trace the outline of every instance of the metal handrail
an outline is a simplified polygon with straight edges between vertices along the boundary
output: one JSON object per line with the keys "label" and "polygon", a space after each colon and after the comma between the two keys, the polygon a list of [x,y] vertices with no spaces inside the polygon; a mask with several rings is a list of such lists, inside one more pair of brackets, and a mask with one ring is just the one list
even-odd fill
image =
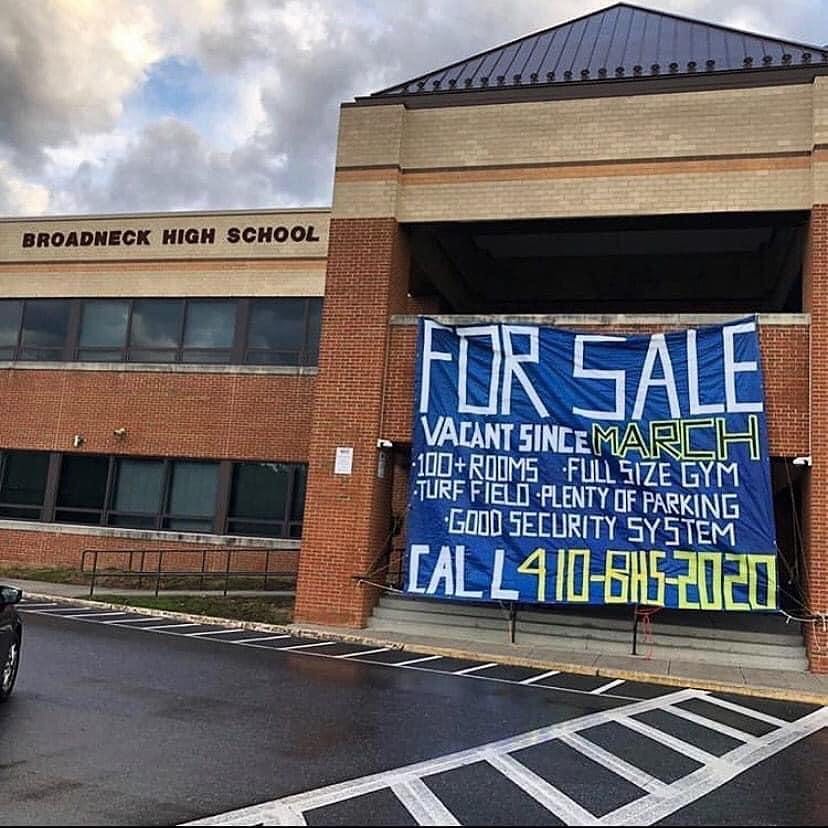
{"label": "metal handrail", "polygon": [[[151,577],[155,579],[155,597],[159,595],[162,578],[176,576],[199,576],[202,588],[206,577],[224,576],[223,596],[227,595],[230,579],[234,577],[250,577],[261,576],[263,580],[263,588],[267,589],[269,577],[297,579],[297,570],[286,571],[270,569],[270,557],[273,550],[230,549],[220,550],[186,550],[170,548],[168,549],[140,549],[122,550],[102,549],[83,549],[80,570],[82,574],[91,573],[89,596],[92,598],[98,578],[112,576],[138,578],[139,590],[144,577]],[[201,555],[201,565],[199,569],[164,569],[164,555]],[[232,569],[232,557],[237,553],[248,555],[263,554],[265,558],[263,568],[254,570]],[[104,572],[99,569],[99,560],[101,556],[129,556],[125,568]],[[224,554],[224,566],[220,569],[207,569],[207,559],[208,551],[214,555],[220,552]],[[154,566],[147,569],[147,556],[158,556]],[[138,569],[135,568],[135,556],[140,556]],[[91,569],[87,569],[87,555],[91,560]],[[275,550],[283,553],[291,550]]]}

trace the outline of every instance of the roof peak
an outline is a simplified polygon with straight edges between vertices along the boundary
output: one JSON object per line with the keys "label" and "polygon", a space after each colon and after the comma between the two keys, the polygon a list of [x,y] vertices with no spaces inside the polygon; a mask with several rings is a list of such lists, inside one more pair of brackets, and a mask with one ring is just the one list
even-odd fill
{"label": "roof peak", "polygon": [[719,72],[749,71],[814,63],[828,65],[828,48],[815,46],[744,31],[721,24],[698,20],[670,12],[664,12],[627,2],[617,3],[505,43],[375,93],[370,97],[383,98],[508,87],[547,86],[572,82],[702,74]]}

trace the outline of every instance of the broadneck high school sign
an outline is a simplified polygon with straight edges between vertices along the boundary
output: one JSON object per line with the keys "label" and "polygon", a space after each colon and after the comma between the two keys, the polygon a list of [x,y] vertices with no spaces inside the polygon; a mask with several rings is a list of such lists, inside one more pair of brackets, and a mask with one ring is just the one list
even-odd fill
{"label": "broadneck high school sign", "polygon": [[[97,230],[88,229],[46,232],[22,232],[21,248],[68,248],[79,247],[152,246],[158,243],[162,245],[213,245],[216,241],[216,226],[206,227],[175,227],[163,229],[160,240],[154,239],[152,228]],[[298,242],[319,242],[320,238],[314,225],[272,226],[259,226],[231,227],[226,230],[225,239],[228,244],[244,243],[249,244],[282,244],[289,241]]]}
{"label": "broadneck high school sign", "polygon": [[164,216],[61,219],[46,222],[0,221],[0,259],[13,262],[72,260],[179,258],[277,258],[281,257],[322,258],[326,257],[329,217],[328,211],[283,211],[278,213],[230,214],[203,217],[169,214]]}
{"label": "broadneck high school sign", "polygon": [[628,337],[573,333],[549,327],[492,324],[450,328],[428,319],[421,322],[416,386],[406,589],[410,593],[450,599],[569,604],[638,604],[712,610],[772,610],[777,608],[776,546],[763,387],[756,320],[751,318],[729,324],[667,334]]}

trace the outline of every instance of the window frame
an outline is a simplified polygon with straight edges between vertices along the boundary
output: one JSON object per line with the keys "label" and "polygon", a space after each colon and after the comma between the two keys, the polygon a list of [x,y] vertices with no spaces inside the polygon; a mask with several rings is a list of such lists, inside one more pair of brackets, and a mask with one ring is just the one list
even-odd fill
{"label": "window frame", "polygon": [[[302,297],[252,297],[249,301],[249,305],[246,323],[247,323],[243,344],[243,352],[241,356],[241,364],[248,365],[287,365],[295,367],[308,367],[309,341],[311,310],[311,302],[320,300],[324,301],[323,297],[306,296]],[[281,299],[300,299],[304,301],[303,327],[303,338],[301,347],[298,351],[280,350],[269,348],[251,347],[249,343],[253,321],[253,314],[256,303],[275,302]],[[296,363],[264,362],[257,362],[250,359],[250,355],[256,353],[297,353],[297,359]],[[318,355],[319,346],[318,342],[316,350]],[[321,339],[321,325],[320,327],[320,341]]]}
{"label": "window frame", "polygon": [[[301,522],[292,520],[294,503],[296,498],[296,483],[299,470],[304,467],[304,472],[307,476],[307,464],[291,462],[251,460],[244,460],[231,462],[226,519],[223,528],[223,534],[242,537],[251,535],[231,530],[231,524],[239,523],[262,526],[278,526],[283,527],[281,533],[275,537],[289,539],[297,539],[301,537],[304,520],[304,508]],[[277,463],[288,467],[287,495],[285,499],[284,516],[280,519],[262,519],[238,517],[231,514],[236,467],[246,465],[262,465],[271,462]],[[299,530],[299,535],[295,536],[292,531],[297,526]],[[260,535],[264,537],[274,537],[270,535]]]}
{"label": "window frame", "polygon": [[[205,534],[238,537],[258,537],[279,540],[300,540],[304,524],[304,500],[301,520],[294,520],[293,515],[297,497],[297,479],[302,472],[307,484],[307,463],[276,460],[219,460],[212,458],[162,457],[135,455],[107,455],[69,452],[65,453],[29,452],[49,456],[43,502],[37,516],[31,519],[72,525],[95,526],[142,531]],[[230,513],[233,493],[233,480],[235,467],[241,465],[257,465],[272,462],[288,467],[287,494],[283,518],[259,520],[233,517]],[[60,506],[58,502],[63,464],[66,457],[104,457],[108,460],[104,498],[102,508]],[[113,508],[119,472],[118,463],[124,460],[161,462],[162,466],[159,506],[157,512],[128,512]],[[173,513],[170,508],[174,467],[177,462],[216,466],[216,493],[212,515],[208,517]],[[251,534],[229,530],[233,522],[281,529],[278,533]],[[166,526],[170,520],[211,522],[211,529],[177,529]],[[144,520],[153,525],[135,526],[113,522],[117,518]],[[77,522],[70,519],[74,515],[94,515],[98,517],[97,522]],[[5,457],[10,451],[0,451],[0,484],[5,473]],[[18,507],[0,501],[0,506]],[[24,520],[27,518],[7,518],[13,520]]]}
{"label": "window frame", "polygon": [[[70,354],[70,343],[72,338],[76,312],[76,300],[68,298],[54,297],[39,297],[21,298],[13,297],[7,301],[20,301],[22,306],[19,320],[16,343],[13,360],[18,361],[35,363],[40,362],[58,362],[67,361]],[[58,302],[66,305],[66,326],[62,344],[54,346],[25,345],[23,341],[23,333],[25,329],[24,321],[26,317],[27,305],[46,302]],[[23,356],[25,352],[57,354],[53,359],[42,359]]]}
{"label": "window frame", "polygon": [[[70,303],[68,328],[61,358],[53,361],[70,362],[126,363],[242,366],[306,368],[317,366],[321,334],[321,318],[324,307],[324,296],[247,296],[199,296],[195,297],[90,297],[60,300]],[[253,310],[257,302],[277,302],[281,300],[304,301],[303,320],[303,341],[300,349],[278,351],[274,349],[248,346],[252,323]],[[135,305],[139,301],[179,301],[183,308],[178,328],[176,346],[168,348],[156,348],[131,345]],[[230,346],[225,348],[190,347],[185,342],[190,309],[193,305],[222,302],[232,305],[235,312]],[[128,303],[127,322],[124,344],[119,346],[82,346],[80,341],[86,304],[102,301],[122,301]],[[25,303],[32,300],[11,298],[5,301],[20,301],[22,305],[13,360],[21,359],[22,347],[22,322],[25,311]],[[295,361],[256,361],[249,359],[249,354],[296,354]],[[169,354],[171,359],[165,360],[133,359],[133,352],[155,351]],[[313,314],[314,303],[319,303],[320,326],[316,342],[312,341],[310,324]],[[184,356],[190,353],[222,356],[216,360],[188,360]],[[117,358],[94,359],[95,352],[102,354],[117,354]]]}
{"label": "window frame", "polygon": [[24,449],[2,449],[0,453],[0,497],[5,486],[9,454],[46,455],[46,472],[43,487],[43,494],[40,504],[27,504],[13,503],[0,498],[0,510],[9,509],[30,510],[32,515],[30,518],[24,517],[13,517],[0,514],[0,520],[42,521],[49,496],[50,470],[50,457],[48,452]]}

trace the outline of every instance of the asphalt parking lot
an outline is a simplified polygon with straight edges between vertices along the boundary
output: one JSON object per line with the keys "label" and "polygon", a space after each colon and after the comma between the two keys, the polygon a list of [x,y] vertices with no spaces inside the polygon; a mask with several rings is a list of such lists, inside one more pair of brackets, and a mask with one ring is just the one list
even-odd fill
{"label": "asphalt parking lot", "polygon": [[25,629],[23,662],[14,699],[0,709],[2,785],[5,793],[0,824],[339,824],[823,824],[828,798],[822,787],[828,750],[827,711],[810,705],[731,696],[404,652],[193,624],[88,607],[23,605]]}

